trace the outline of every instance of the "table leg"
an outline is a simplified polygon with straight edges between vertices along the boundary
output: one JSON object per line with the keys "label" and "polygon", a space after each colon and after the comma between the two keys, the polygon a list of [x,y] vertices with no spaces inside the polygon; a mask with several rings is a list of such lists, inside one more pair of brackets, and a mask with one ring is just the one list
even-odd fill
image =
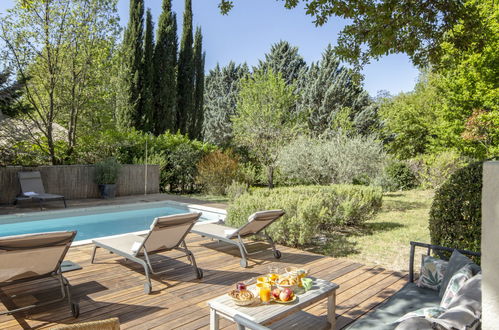
{"label": "table leg", "polygon": [[214,308],[210,308],[210,330],[219,330],[219,316]]}
{"label": "table leg", "polygon": [[327,308],[327,316],[332,330],[336,330],[336,312],[335,314],[336,306],[336,290],[334,290],[332,294],[328,297]]}

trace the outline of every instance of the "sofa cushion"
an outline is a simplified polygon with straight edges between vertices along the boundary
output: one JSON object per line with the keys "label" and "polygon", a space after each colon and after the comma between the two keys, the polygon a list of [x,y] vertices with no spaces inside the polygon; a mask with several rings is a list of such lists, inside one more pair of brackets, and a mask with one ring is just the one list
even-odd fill
{"label": "sofa cushion", "polygon": [[472,272],[470,265],[465,265],[453,275],[448,284],[440,304],[441,307],[448,308],[449,305],[454,297],[457,296],[459,290],[464,286],[467,281],[473,277]]}
{"label": "sofa cushion", "polygon": [[385,302],[376,308],[374,311],[367,314],[352,324],[348,329],[361,329],[370,330],[377,329],[384,330],[393,329],[397,326],[393,322],[405,314],[411,311],[426,307],[438,307],[440,302],[437,291],[417,287],[415,283],[407,283],[404,287],[392,296]]}
{"label": "sofa cushion", "polygon": [[473,276],[480,271],[480,267],[477,265],[470,259],[456,250],[454,250],[448,263],[447,268],[444,275],[440,289],[439,296],[442,297],[452,276],[459,270],[466,265],[470,265],[472,268]]}
{"label": "sofa cushion", "polygon": [[420,287],[428,288],[439,292],[445,274],[448,262],[441,259],[426,255],[422,255],[422,261],[421,272],[417,284]]}
{"label": "sofa cushion", "polygon": [[427,320],[423,318],[412,318],[404,321],[398,325],[395,329],[396,330],[432,330],[434,329],[433,324],[432,322]]}

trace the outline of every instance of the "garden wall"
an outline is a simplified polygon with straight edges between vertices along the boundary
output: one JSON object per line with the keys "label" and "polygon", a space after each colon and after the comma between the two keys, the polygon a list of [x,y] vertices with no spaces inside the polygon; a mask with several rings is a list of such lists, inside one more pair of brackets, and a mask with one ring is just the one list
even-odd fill
{"label": "garden wall", "polygon": [[[20,187],[16,172],[23,171],[32,171],[36,170],[40,171],[46,192],[56,194],[62,195],[69,199],[100,198],[97,186],[93,181],[94,173],[94,165],[61,165],[59,166],[48,166],[30,167],[14,166],[0,167],[0,204],[13,203],[15,199],[20,193]],[[145,186],[145,165],[123,165],[121,169],[117,184],[117,196],[122,196],[140,194],[144,194]],[[158,165],[147,165],[147,194],[159,193],[159,179],[160,171]]]}

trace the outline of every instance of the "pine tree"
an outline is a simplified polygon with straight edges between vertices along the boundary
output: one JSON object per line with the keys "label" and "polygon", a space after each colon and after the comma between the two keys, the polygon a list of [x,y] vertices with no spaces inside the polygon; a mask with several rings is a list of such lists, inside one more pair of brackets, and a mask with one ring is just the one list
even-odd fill
{"label": "pine tree", "polygon": [[233,136],[231,117],[236,114],[237,99],[239,92],[240,80],[249,74],[249,67],[245,64],[236,66],[235,62],[230,62],[227,66],[222,68],[218,65],[208,73],[205,83],[203,135],[205,141],[209,142],[222,147],[226,147],[231,145]]}
{"label": "pine tree", "polygon": [[265,54],[265,61],[260,60],[258,65],[255,69],[255,71],[262,70],[266,73],[270,68],[275,74],[280,73],[288,85],[292,83],[300,76],[300,71],[306,68],[306,63],[302,57],[298,52],[298,48],[293,46],[288,41],[280,41],[272,46],[269,54]]}
{"label": "pine tree", "polygon": [[148,9],[146,15],[146,24],[144,44],[143,71],[144,82],[143,85],[143,103],[144,109],[139,128],[145,132],[153,132],[154,126],[154,101],[153,97],[154,67],[153,63],[154,41],[154,31],[153,33],[154,26],[150,9]]}
{"label": "pine tree", "polygon": [[202,36],[201,29],[199,26],[196,30],[194,41],[194,49],[193,58],[195,71],[194,84],[194,110],[191,117],[189,119],[189,137],[196,139],[201,139],[202,128],[203,124],[204,83],[205,79],[204,70],[205,58],[205,54],[202,49]]}
{"label": "pine tree", "polygon": [[193,54],[192,11],[192,0],[185,0],[185,6],[183,24],[182,38],[180,48],[178,67],[177,91],[178,103],[176,121],[176,129],[180,131],[183,134],[187,133],[187,124],[188,118],[192,115],[194,107],[194,75]]}
{"label": "pine tree", "polygon": [[143,113],[143,90],[142,86],[143,82],[143,70],[142,66],[143,60],[143,54],[144,4],[143,0],[130,0],[130,18],[124,34],[124,38],[122,46],[122,67],[120,71],[120,95],[116,118],[118,127],[125,129],[132,127],[138,127]]}
{"label": "pine tree", "polygon": [[171,0],[163,0],[162,8],[162,12],[159,18],[156,43],[154,52],[154,133],[157,135],[161,134],[168,130],[175,131],[177,100],[177,85],[176,81],[177,75],[176,71],[178,46],[176,16],[171,7]]}
{"label": "pine tree", "polygon": [[342,116],[348,112],[348,117],[353,123],[358,122],[356,126],[359,130],[368,128],[362,127],[356,117],[361,116],[365,120],[366,115],[372,112],[372,108],[365,112],[366,108],[370,106],[371,102],[368,94],[357,81],[353,71],[341,65],[339,60],[335,55],[331,46],[329,45],[323,54],[321,61],[317,63],[312,63],[300,84],[303,84],[298,103],[298,110],[307,114],[309,127],[312,133],[319,135],[337,126],[336,120],[343,120]]}

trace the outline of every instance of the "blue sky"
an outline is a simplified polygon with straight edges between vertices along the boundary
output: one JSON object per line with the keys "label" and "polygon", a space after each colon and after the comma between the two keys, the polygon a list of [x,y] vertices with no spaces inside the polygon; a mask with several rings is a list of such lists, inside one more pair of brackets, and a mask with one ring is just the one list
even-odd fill
{"label": "blue sky", "polygon": [[[206,71],[210,69],[218,63],[225,66],[231,59],[237,63],[246,62],[251,66],[258,64],[258,59],[262,59],[272,44],[280,40],[286,40],[299,48],[300,53],[308,63],[319,60],[322,52],[329,43],[335,45],[337,38],[337,34],[345,24],[342,20],[334,18],[322,27],[316,27],[312,22],[312,18],[306,15],[302,7],[291,10],[284,9],[282,1],[266,0],[236,0],[234,9],[226,16],[221,15],[218,8],[218,0],[193,0],[194,24],[202,26],[206,59]],[[386,90],[393,94],[412,90],[418,75],[418,70],[414,68],[406,55],[398,54],[385,57],[366,66],[364,70],[365,79],[364,84],[371,95],[375,96],[378,90]],[[118,10],[123,26],[128,21],[129,0],[118,0]],[[145,0],[146,7],[151,8],[155,23],[161,11],[161,0]],[[179,20],[178,24],[181,28],[184,0],[173,0],[173,8]],[[0,0],[0,14],[13,5],[14,0]]]}

